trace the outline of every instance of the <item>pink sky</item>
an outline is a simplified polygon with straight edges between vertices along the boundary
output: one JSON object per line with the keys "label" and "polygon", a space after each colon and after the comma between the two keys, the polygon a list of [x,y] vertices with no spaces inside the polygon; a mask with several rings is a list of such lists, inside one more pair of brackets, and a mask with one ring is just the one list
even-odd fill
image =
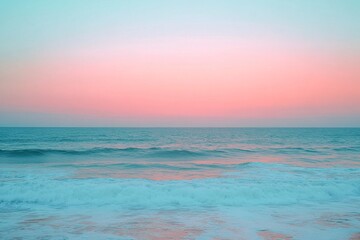
{"label": "pink sky", "polygon": [[298,0],[294,1],[230,0],[217,1],[209,0],[191,0],[113,1],[89,0],[83,1],[48,1],[0,1],[0,126],[240,126],[360,126],[360,34],[360,16],[358,12],[360,5],[358,1]]}
{"label": "pink sky", "polygon": [[99,115],[103,117],[182,117],[265,118],[321,114],[340,114],[355,111],[360,104],[360,72],[357,66],[355,57],[339,52],[318,48],[299,42],[265,36],[261,38],[223,38],[219,37],[207,38],[161,38],[135,42],[107,42],[99,44],[85,45],[45,53],[16,67],[4,69],[5,76],[15,80],[6,82],[1,89],[1,105],[14,109],[32,109],[40,112]]}

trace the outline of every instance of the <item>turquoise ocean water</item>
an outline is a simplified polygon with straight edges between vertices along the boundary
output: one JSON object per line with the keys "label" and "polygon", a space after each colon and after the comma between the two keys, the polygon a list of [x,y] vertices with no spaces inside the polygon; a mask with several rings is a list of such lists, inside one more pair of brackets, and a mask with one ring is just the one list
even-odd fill
{"label": "turquoise ocean water", "polygon": [[360,239],[360,128],[0,128],[0,239],[212,239]]}

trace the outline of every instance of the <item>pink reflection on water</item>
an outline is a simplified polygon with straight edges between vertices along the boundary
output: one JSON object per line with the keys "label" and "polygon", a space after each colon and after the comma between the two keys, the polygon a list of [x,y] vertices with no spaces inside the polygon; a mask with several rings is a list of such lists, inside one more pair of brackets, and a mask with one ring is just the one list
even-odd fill
{"label": "pink reflection on water", "polygon": [[[236,171],[238,170],[239,165],[250,162],[275,163],[286,163],[286,159],[267,156],[269,157],[255,157],[243,159],[238,158],[226,159],[207,159],[187,161],[171,162],[162,163],[152,162],[120,163],[121,164],[127,165],[135,164],[142,168],[140,169],[117,168],[118,162],[112,162],[110,161],[104,162],[96,168],[88,167],[86,165],[78,164],[82,167],[75,172],[75,178],[128,178],[145,179],[158,181],[177,180],[185,180],[200,179],[221,177],[225,173]],[[168,167],[174,169],[165,169],[162,167]]]}
{"label": "pink reflection on water", "polygon": [[196,172],[189,173],[179,172],[173,173],[175,172],[157,172],[150,174],[146,177],[147,179],[159,181],[174,180],[190,180],[195,179],[214,178],[218,177],[222,174],[218,171],[209,171],[205,172],[200,171],[196,171]]}
{"label": "pink reflection on water", "polygon": [[316,224],[317,224],[331,228],[345,228],[356,227],[351,220],[355,218],[355,219],[360,217],[360,214],[350,213],[325,213],[316,220]]}
{"label": "pink reflection on water", "polygon": [[360,240],[360,232],[358,233],[356,233],[351,236],[349,240]]}
{"label": "pink reflection on water", "polygon": [[128,172],[122,171],[112,171],[100,169],[95,170],[93,169],[89,170],[85,169],[84,170],[78,171],[74,177],[75,178],[85,178],[83,179],[92,178],[112,178],[145,179],[158,181],[179,180],[189,180],[196,179],[215,178],[221,176],[221,172],[216,170],[208,171],[170,171],[172,170],[166,171],[150,171],[136,172],[126,171]]}
{"label": "pink reflection on water", "polygon": [[259,231],[258,234],[260,236],[265,240],[289,240],[294,239],[291,236],[279,233],[266,230],[264,231]]}
{"label": "pink reflection on water", "polygon": [[252,162],[271,163],[285,163],[287,162],[285,158],[278,157],[264,156],[259,156],[255,157],[248,157],[244,159],[243,158],[221,159],[209,159],[192,161],[193,163],[201,165],[220,165],[218,166],[225,165],[235,165]]}
{"label": "pink reflection on water", "polygon": [[147,217],[139,219],[134,219],[134,221],[125,223],[125,226],[117,227],[115,231],[110,233],[125,237],[131,236],[133,238],[140,240],[152,240],[185,239],[194,239],[203,232],[201,229],[195,228],[176,221],[165,218],[160,215],[154,215],[156,216]]}

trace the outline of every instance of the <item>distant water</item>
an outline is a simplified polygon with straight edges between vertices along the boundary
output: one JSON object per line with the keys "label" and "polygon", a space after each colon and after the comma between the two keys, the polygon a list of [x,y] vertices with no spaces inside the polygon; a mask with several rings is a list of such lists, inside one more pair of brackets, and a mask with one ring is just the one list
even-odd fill
{"label": "distant water", "polygon": [[219,239],[306,239],[329,240],[360,239],[360,129],[348,128],[301,129],[283,128],[140,128],[0,128],[0,239]]}

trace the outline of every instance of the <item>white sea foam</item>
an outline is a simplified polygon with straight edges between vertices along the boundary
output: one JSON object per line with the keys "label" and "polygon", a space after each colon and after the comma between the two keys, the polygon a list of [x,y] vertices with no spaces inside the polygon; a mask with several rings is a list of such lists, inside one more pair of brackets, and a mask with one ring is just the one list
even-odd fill
{"label": "white sea foam", "polygon": [[[292,204],[330,202],[347,199],[358,199],[360,195],[360,179],[355,177],[360,171],[356,169],[332,169],[328,170],[320,169],[316,170],[282,165],[274,165],[271,170],[271,164],[254,163],[239,171],[236,177],[223,177],[208,179],[172,181],[155,181],[140,179],[108,179],[104,178],[90,179],[76,179],[37,174],[26,174],[13,180],[9,174],[2,174],[2,179],[9,179],[1,182],[0,189],[0,205],[15,205],[20,207],[24,205],[45,206],[65,206],[69,207],[82,205],[89,206],[111,206],[117,208],[162,208],[227,206]],[[249,180],[248,175],[255,176]],[[303,174],[308,171],[308,176]]]}

